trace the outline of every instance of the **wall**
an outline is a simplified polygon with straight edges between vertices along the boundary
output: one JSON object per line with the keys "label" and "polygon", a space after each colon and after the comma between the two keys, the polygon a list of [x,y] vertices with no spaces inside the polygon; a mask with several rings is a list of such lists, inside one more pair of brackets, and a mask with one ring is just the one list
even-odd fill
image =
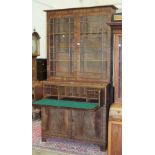
{"label": "wall", "polygon": [[40,56],[36,57],[39,58],[45,58],[47,57],[46,50],[46,13],[43,11],[45,10],[54,8],[51,5],[51,7],[43,3],[39,3],[39,1],[37,1],[33,0],[32,3],[32,33],[34,28],[39,34],[41,38],[40,41]]}
{"label": "wall", "polygon": [[120,0],[32,0],[32,33],[34,28],[39,34],[41,38],[40,41],[40,56],[36,58],[45,58],[47,57],[46,50],[46,13],[42,10],[58,9],[65,8],[82,7],[90,6],[107,5],[114,5],[118,8],[117,12],[121,12],[122,6],[122,1]]}
{"label": "wall", "polygon": [[90,6],[103,5],[107,5],[112,4],[119,8],[121,8],[121,4],[122,4],[121,0],[42,0],[45,2],[49,4],[53,4],[51,5],[54,6],[56,8],[64,8],[77,7]]}

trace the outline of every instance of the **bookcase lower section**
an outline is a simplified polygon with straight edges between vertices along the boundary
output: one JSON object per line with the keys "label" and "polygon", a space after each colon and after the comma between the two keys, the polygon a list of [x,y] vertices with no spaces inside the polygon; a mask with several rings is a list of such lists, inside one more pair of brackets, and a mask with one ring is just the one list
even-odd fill
{"label": "bookcase lower section", "polygon": [[78,109],[54,107],[46,106],[42,106],[41,109],[42,129],[42,141],[46,141],[48,137],[49,138],[56,137],[82,141],[95,144],[100,145],[102,150],[106,149],[107,145],[107,123],[108,107],[106,106],[101,107],[96,110],[92,110]]}

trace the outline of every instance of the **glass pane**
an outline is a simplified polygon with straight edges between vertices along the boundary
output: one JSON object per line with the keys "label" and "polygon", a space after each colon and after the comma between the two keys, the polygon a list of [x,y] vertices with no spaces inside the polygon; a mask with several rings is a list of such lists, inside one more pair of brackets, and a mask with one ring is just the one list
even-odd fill
{"label": "glass pane", "polygon": [[103,28],[105,25],[105,19],[107,22],[107,17],[105,16],[84,16],[86,17],[81,17],[81,33],[98,33],[102,32]]}
{"label": "glass pane", "polygon": [[59,33],[57,34],[64,33],[70,33],[74,32],[74,19],[72,18],[57,18],[53,19],[50,23],[52,25],[54,25],[53,29],[54,33]]}
{"label": "glass pane", "polygon": [[69,55],[68,53],[60,53],[58,52],[54,54],[56,55],[55,58],[56,60],[61,61],[68,61]]}
{"label": "glass pane", "polygon": [[69,28],[70,32],[70,33],[74,33],[74,23],[70,23],[69,27],[70,26]]}
{"label": "glass pane", "polygon": [[68,75],[68,61],[56,61],[56,73],[57,75],[60,74],[60,71],[63,75],[63,73],[66,74],[67,73]]}
{"label": "glass pane", "polygon": [[94,73],[101,73],[101,67],[102,69],[101,65],[102,67],[102,62],[101,61],[95,62],[97,61],[84,61],[82,62],[81,63],[81,72]]}
{"label": "glass pane", "polygon": [[101,48],[102,46],[102,34],[87,34],[85,35],[81,35],[81,39],[80,37],[81,43],[81,47],[88,47],[97,48]]}
{"label": "glass pane", "polygon": [[69,47],[67,48],[72,47],[74,46],[74,36],[72,35],[66,34],[62,34],[64,35],[54,35],[54,47],[57,48],[64,48]]}
{"label": "glass pane", "polygon": [[87,22],[83,22],[82,24],[81,22],[81,33],[100,33],[102,30],[102,23],[99,24],[99,23],[92,22],[91,24]]}
{"label": "glass pane", "polygon": [[100,60],[101,61],[102,56],[101,49],[82,49],[81,47],[81,51],[82,51],[80,56],[81,60],[81,61],[85,61],[83,60],[88,61],[88,60],[91,61],[95,61],[93,60],[97,61]]}
{"label": "glass pane", "polygon": [[81,19],[81,22],[87,22],[85,21],[90,22],[97,22],[101,23],[105,21],[103,20],[107,20],[107,17],[105,16],[83,16],[79,19]]}
{"label": "glass pane", "polygon": [[60,47],[61,48],[70,46],[69,45],[69,35],[55,35],[54,42],[55,43],[54,46],[55,48]]}
{"label": "glass pane", "polygon": [[63,23],[55,23],[54,26],[54,33],[59,33],[57,34],[64,33],[69,33],[69,26],[68,22],[66,23],[61,24]]}

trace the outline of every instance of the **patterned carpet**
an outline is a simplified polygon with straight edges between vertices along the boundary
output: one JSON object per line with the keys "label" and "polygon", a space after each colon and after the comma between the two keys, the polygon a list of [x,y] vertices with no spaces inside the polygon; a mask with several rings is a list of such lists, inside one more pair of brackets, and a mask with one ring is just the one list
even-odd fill
{"label": "patterned carpet", "polygon": [[69,155],[107,155],[107,152],[102,152],[100,151],[100,147],[96,145],[92,144],[82,143],[78,141],[74,142],[76,141],[67,140],[56,138],[51,138],[46,141],[48,142],[42,142],[41,139],[41,122],[37,120],[32,122],[32,134],[33,132],[32,142],[33,148],[38,149],[50,150],[54,151],[58,151],[60,153],[65,153]]}

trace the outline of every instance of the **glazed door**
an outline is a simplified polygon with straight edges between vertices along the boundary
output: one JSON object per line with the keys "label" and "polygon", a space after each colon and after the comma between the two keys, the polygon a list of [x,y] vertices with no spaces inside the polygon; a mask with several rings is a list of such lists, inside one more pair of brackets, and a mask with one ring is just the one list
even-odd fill
{"label": "glazed door", "polygon": [[122,101],[122,34],[120,33],[116,33],[114,36],[114,81],[115,97],[115,102],[117,102],[121,103]]}
{"label": "glazed door", "polygon": [[50,18],[48,21],[48,64],[48,77],[68,77],[73,76],[74,70],[74,51],[75,53],[74,46],[74,22],[74,17],[64,17],[58,18],[60,17],[56,18]]}
{"label": "glazed door", "polygon": [[107,50],[108,40],[108,31],[106,22],[107,20],[107,16],[102,15],[94,16],[96,15],[91,15],[89,16],[81,16],[80,19],[80,38],[80,42],[79,46],[80,50],[79,55],[80,53],[80,70],[79,68],[80,77],[87,78],[96,79],[100,79],[107,80],[108,72],[109,60],[108,56],[109,57],[106,52],[109,50]]}
{"label": "glazed door", "polygon": [[72,138],[75,139],[83,140],[88,141],[100,142],[103,140],[102,135],[103,135],[102,126],[102,113],[99,109],[97,112],[91,111],[82,111],[72,110]]}
{"label": "glazed door", "polygon": [[90,15],[86,14],[82,15],[74,14],[72,16],[62,15],[60,19],[60,17],[49,18],[48,21],[48,53],[47,57],[48,65],[47,67],[48,71],[48,78],[52,77],[52,78],[56,79],[62,78],[80,79],[103,80],[108,82],[110,74],[110,62],[111,58],[110,45],[110,31],[107,24],[108,20],[109,20],[107,15],[99,15],[99,13],[93,14],[90,13]]}

